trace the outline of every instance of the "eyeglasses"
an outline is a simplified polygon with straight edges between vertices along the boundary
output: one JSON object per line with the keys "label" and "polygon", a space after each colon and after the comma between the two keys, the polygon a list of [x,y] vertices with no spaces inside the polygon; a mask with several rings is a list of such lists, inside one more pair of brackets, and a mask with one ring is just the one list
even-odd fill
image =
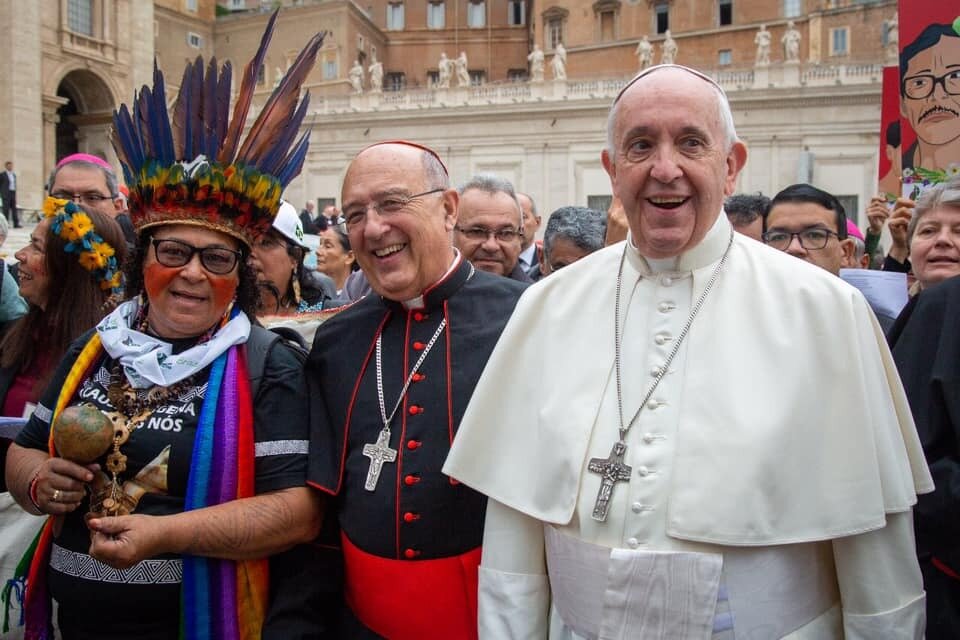
{"label": "eyeglasses", "polygon": [[104,195],[97,192],[73,193],[62,191],[58,191],[50,194],[54,198],[73,201],[78,204],[97,205],[106,200],[112,200],[115,196]]}
{"label": "eyeglasses", "polygon": [[212,274],[225,275],[233,271],[242,256],[241,252],[222,247],[211,246],[205,247],[195,247],[179,240],[150,238],[154,248],[157,261],[162,265],[168,267],[182,267],[188,264],[195,254],[199,254],[201,265]]}
{"label": "eyeglasses", "polygon": [[520,231],[510,228],[495,230],[488,229],[484,227],[475,227],[465,228],[458,226],[454,227],[472,241],[484,242],[492,235],[498,242],[507,243],[519,238],[523,235]]}
{"label": "eyeglasses", "polygon": [[380,201],[375,201],[368,204],[351,207],[345,211],[342,218],[348,228],[356,227],[364,220],[367,211],[372,207],[380,217],[387,217],[400,213],[414,200],[429,195],[445,191],[445,188],[437,188],[409,196],[392,195],[387,197]]}
{"label": "eyeglasses", "polygon": [[830,230],[819,228],[809,228],[798,232],[792,232],[773,230],[765,232],[762,236],[765,243],[770,246],[781,251],[787,249],[791,243],[793,238],[797,237],[801,247],[807,250],[816,250],[823,249],[828,242],[831,236],[835,236],[839,239],[839,234]]}
{"label": "eyeglasses", "polygon": [[945,92],[950,95],[960,95],[960,70],[953,70],[938,77],[931,74],[921,74],[904,78],[902,85],[902,92],[909,98],[918,100],[926,98],[933,93],[937,84],[941,84]]}

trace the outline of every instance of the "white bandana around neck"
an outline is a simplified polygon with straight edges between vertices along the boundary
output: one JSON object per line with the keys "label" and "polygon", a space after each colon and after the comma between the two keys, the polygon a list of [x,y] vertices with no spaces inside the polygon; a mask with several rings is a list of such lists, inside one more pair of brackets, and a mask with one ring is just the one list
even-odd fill
{"label": "white bandana around neck", "polygon": [[100,322],[96,328],[104,348],[109,355],[120,362],[125,375],[133,388],[142,389],[155,385],[167,386],[185,379],[206,367],[231,346],[247,342],[252,325],[244,312],[239,313],[215,333],[209,341],[194,346],[176,355],[172,355],[172,345],[162,340],[131,328],[139,309],[139,302],[134,299],[120,305]]}

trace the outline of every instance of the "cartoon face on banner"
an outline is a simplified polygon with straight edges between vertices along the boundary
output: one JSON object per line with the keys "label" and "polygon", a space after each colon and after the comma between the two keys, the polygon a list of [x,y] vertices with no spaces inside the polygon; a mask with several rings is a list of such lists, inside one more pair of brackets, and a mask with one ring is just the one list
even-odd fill
{"label": "cartoon face on banner", "polygon": [[939,182],[960,171],[960,19],[955,5],[937,0],[900,0],[900,98],[903,186],[903,194],[914,199],[926,185]]}

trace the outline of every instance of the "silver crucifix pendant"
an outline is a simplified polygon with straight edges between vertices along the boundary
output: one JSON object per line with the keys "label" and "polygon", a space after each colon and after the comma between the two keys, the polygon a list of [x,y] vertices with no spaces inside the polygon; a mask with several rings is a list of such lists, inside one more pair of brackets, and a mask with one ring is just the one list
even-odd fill
{"label": "silver crucifix pendant", "polygon": [[389,429],[382,429],[379,434],[376,443],[365,444],[362,450],[362,454],[370,459],[370,463],[364,487],[368,491],[375,491],[384,462],[394,462],[397,457],[397,450],[391,449],[389,445],[390,433]]}
{"label": "silver crucifix pendant", "polygon": [[623,459],[626,449],[626,444],[618,441],[613,446],[608,458],[593,458],[589,461],[588,470],[601,476],[602,480],[592,514],[593,519],[602,522],[606,520],[608,514],[609,502],[616,482],[629,481],[631,475],[632,467],[623,463]]}

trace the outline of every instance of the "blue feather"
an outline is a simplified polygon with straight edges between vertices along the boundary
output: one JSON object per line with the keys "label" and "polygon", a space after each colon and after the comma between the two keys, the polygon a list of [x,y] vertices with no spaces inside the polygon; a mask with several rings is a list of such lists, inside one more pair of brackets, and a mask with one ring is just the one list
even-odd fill
{"label": "blue feather", "polygon": [[288,126],[283,129],[270,150],[256,162],[256,168],[263,173],[274,174],[281,169],[286,155],[298,133],[300,124],[305,116],[309,103],[309,93],[307,93],[290,119]]}
{"label": "blue feather", "polygon": [[154,142],[157,147],[158,157],[163,163],[169,165],[175,161],[172,136],[166,102],[164,77],[154,59],[153,113],[150,118],[157,122],[157,136]]}
{"label": "blue feather", "polygon": [[300,173],[309,145],[310,130],[308,130],[300,139],[298,143],[287,157],[281,170],[276,176],[282,187],[286,187],[292,179]]}

